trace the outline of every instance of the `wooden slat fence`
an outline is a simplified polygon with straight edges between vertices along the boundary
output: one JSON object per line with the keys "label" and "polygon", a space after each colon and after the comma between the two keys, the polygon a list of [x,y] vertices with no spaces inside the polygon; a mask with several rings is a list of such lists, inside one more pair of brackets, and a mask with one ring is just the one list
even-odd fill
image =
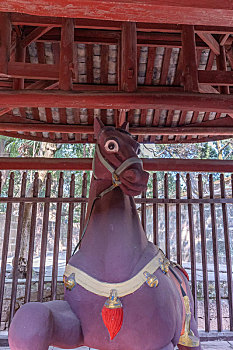
{"label": "wooden slat fence", "polygon": [[[192,290],[195,306],[195,316],[199,323],[199,327],[206,332],[217,331],[233,331],[233,288],[232,284],[233,220],[233,175],[216,174],[152,173],[147,193],[143,193],[141,197],[135,199],[140,213],[142,224],[148,235],[149,239],[160,246],[171,260],[175,260],[186,267],[191,277],[190,285]],[[81,172],[69,173],[47,173],[44,186],[41,188],[39,173],[34,173],[31,196],[27,196],[27,190],[30,183],[29,175],[25,172],[11,172],[8,181],[3,184],[3,178],[0,172],[0,231],[1,247],[0,303],[1,329],[7,328],[20,304],[36,299],[38,301],[53,300],[63,297],[57,292],[61,285],[61,278],[60,271],[68,261],[83,229],[88,198],[89,174],[84,172],[80,184]],[[18,267],[21,239],[24,223],[24,211],[27,203],[31,203],[26,275],[23,279],[19,278]],[[12,220],[16,216],[15,238]],[[51,274],[47,273],[48,258],[50,261]],[[35,275],[35,258],[39,262]],[[19,294],[23,287],[23,295],[20,300]],[[11,262],[12,268],[9,274],[8,268]],[[211,317],[214,308],[216,315]],[[52,252],[48,257],[48,250]]]}

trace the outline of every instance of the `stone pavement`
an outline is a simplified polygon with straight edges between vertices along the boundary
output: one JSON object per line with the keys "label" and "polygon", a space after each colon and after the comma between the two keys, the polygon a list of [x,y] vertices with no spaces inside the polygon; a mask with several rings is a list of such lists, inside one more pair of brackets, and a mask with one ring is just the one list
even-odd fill
{"label": "stone pavement", "polygon": [[[225,342],[227,341],[211,341],[209,342],[202,342],[202,350],[233,350],[233,341]],[[79,350],[96,350],[94,349],[93,349],[85,347],[80,347]],[[51,347],[51,349],[49,350],[59,350],[61,349]]]}

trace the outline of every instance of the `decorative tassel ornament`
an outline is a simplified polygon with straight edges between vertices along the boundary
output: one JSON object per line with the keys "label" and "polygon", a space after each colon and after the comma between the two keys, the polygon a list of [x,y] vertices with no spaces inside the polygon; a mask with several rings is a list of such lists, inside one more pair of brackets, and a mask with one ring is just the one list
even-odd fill
{"label": "decorative tassel ornament", "polygon": [[123,322],[123,309],[122,304],[120,300],[117,296],[117,291],[115,290],[111,290],[110,295],[110,296],[106,301],[102,310],[102,318],[105,325],[108,330],[110,337],[111,341],[115,337],[120,330]]}

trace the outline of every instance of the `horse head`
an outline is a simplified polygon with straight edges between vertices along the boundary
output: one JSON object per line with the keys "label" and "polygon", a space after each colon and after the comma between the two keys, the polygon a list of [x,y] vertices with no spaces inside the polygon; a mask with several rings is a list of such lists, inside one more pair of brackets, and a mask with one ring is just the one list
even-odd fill
{"label": "horse head", "polygon": [[143,170],[142,163],[138,156],[140,152],[140,146],[138,142],[134,140],[131,134],[127,130],[128,124],[125,122],[121,128],[116,128],[104,125],[99,118],[95,118],[94,125],[94,132],[97,140],[96,151],[94,162],[94,174],[97,179],[110,180],[117,186],[118,185],[126,195],[136,196],[146,189],[149,175],[146,171]]}

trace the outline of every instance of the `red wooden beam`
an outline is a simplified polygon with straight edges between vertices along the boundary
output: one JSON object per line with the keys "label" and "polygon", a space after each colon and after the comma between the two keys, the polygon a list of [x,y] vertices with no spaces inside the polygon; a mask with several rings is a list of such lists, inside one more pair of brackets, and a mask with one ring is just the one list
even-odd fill
{"label": "red wooden beam", "polygon": [[[49,158],[16,158],[0,157],[0,169],[3,170],[64,170],[92,170],[92,158],[73,158],[69,159],[65,158],[57,158],[53,159]],[[210,160],[188,159],[165,159],[167,158],[149,159],[143,159],[143,166],[146,171],[160,171],[205,172],[232,172],[233,166],[233,160]]]}
{"label": "red wooden beam", "polygon": [[36,28],[27,35],[21,42],[21,46],[23,47],[27,47],[31,42],[35,41],[39,38],[44,34],[46,33],[53,28],[53,26],[49,26],[47,27],[38,27]]}
{"label": "red wooden beam", "polygon": [[72,69],[74,69],[73,59],[74,39],[74,23],[73,19],[65,18],[62,22],[61,42],[60,55],[60,59],[59,82],[59,86],[61,90],[71,90],[72,88]]}
{"label": "red wooden beam", "polygon": [[[170,111],[169,115],[170,115],[169,121],[165,127],[150,127],[146,126],[134,127],[130,127],[130,133],[133,135],[214,135],[233,135],[233,119],[230,117],[220,118],[216,120],[207,121],[200,123],[196,123],[192,125],[184,125],[184,120],[187,112],[183,111],[181,116],[182,120],[180,122],[182,126],[172,127],[169,126],[172,119],[173,111]],[[21,122],[17,122],[17,118],[14,116],[12,122],[7,122],[7,119],[0,123],[0,131],[13,131],[36,132],[50,132],[83,134],[94,134],[93,123],[92,119],[92,125],[70,125],[45,123],[41,122],[39,123],[34,120],[28,121],[26,119],[18,118]],[[121,116],[119,125],[123,124],[124,118],[123,114],[126,111],[121,110]],[[148,110],[143,110],[144,118],[141,123],[145,124],[146,112]]]}
{"label": "red wooden beam", "polygon": [[[216,57],[217,68],[221,71],[226,72],[227,72],[227,67],[226,56],[225,47],[221,46],[220,49],[220,55]],[[220,93],[226,94],[230,94],[230,91],[229,86],[220,86],[219,89]],[[232,80],[232,84],[233,86],[233,82]]]}
{"label": "red wooden beam", "polygon": [[208,33],[204,33],[204,32],[197,31],[198,36],[204,41],[215,54],[218,55],[220,54],[220,46],[216,39],[214,38],[212,34]]}
{"label": "red wooden beam", "polygon": [[52,16],[78,18],[87,18],[113,20],[120,21],[170,23],[185,24],[209,24],[218,26],[222,24],[225,26],[232,25],[233,10],[230,0],[198,0],[191,0],[187,2],[187,0],[171,0],[165,3],[164,0],[153,0],[149,1],[143,0],[83,0],[81,3],[76,0],[50,0],[49,5],[47,0],[41,0],[38,4],[38,0],[26,0],[22,1],[14,0],[6,0],[0,3],[0,11],[28,13],[34,15],[38,15],[46,16],[51,13]]}
{"label": "red wooden beam", "polygon": [[58,80],[59,74],[59,68],[57,65],[41,64],[22,63],[20,62],[9,62],[8,67],[8,75],[9,77],[18,78],[33,79],[54,80]]}
{"label": "red wooden beam", "polygon": [[194,26],[183,25],[182,27],[182,31],[183,65],[183,79],[184,87],[185,91],[190,92],[198,92],[199,90],[198,83],[197,60],[197,54],[196,50],[195,37]]}
{"label": "red wooden beam", "polygon": [[[225,71],[219,70],[215,70],[213,71],[198,71],[198,77],[199,83],[204,84],[215,86],[232,86],[233,84],[233,71]],[[225,50],[223,46],[221,50]]]}
{"label": "red wooden beam", "polygon": [[8,70],[8,63],[10,58],[10,54],[11,34],[11,28],[10,17],[8,13],[0,13],[0,74],[7,74]]}
{"label": "red wooden beam", "polygon": [[212,112],[233,113],[233,101],[232,96],[225,95],[221,95],[189,93],[146,93],[142,92],[130,93],[119,92],[109,93],[86,93],[59,91],[43,91],[39,90],[35,91],[31,90],[21,91],[2,91],[0,93],[0,107],[4,108],[9,107],[13,108],[18,107],[54,107],[63,108],[67,107],[74,108],[119,109],[165,109],[194,110]]}
{"label": "red wooden beam", "polygon": [[138,79],[137,72],[137,38],[136,23],[124,22],[122,26],[121,50],[121,90],[125,91],[130,92],[136,91],[137,87],[137,77]]}

